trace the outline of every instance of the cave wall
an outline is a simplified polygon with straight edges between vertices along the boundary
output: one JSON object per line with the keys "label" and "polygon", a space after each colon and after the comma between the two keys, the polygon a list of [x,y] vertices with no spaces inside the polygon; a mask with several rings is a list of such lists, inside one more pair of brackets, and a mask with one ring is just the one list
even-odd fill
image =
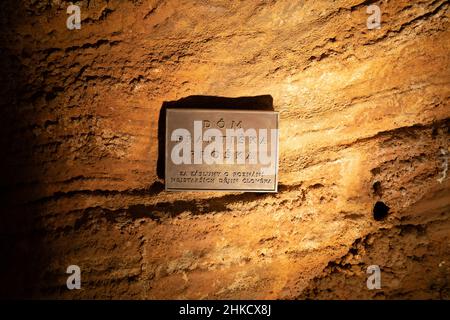
{"label": "cave wall", "polygon": [[[394,1],[290,1],[260,0],[250,1],[202,0],[78,1],[82,17],[81,30],[68,30],[66,26],[68,1],[6,1],[1,7],[1,131],[1,253],[2,297],[55,298],[208,299],[246,298],[250,299],[357,298],[450,298],[450,184],[447,173],[449,148],[450,98],[450,59],[449,0]],[[158,119],[162,105],[195,95],[222,97],[272,96],[274,110],[280,113],[280,144],[279,193],[275,194],[200,192],[171,193],[164,191],[164,180],[157,175],[158,147]],[[82,277],[81,291],[66,289],[66,267],[78,264]],[[368,291],[366,267],[379,264],[382,272],[382,289]],[[382,28],[368,30],[366,8],[374,2],[381,7]],[[378,200],[390,208],[387,214],[373,211]]]}

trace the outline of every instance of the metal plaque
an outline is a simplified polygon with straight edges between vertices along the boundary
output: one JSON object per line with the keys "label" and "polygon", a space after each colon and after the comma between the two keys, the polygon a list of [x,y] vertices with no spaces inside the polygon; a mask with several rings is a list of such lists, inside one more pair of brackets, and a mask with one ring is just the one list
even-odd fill
{"label": "metal plaque", "polygon": [[259,192],[277,192],[278,178],[278,112],[268,111],[199,109],[167,109],[166,116],[165,187],[169,191],[236,191]]}

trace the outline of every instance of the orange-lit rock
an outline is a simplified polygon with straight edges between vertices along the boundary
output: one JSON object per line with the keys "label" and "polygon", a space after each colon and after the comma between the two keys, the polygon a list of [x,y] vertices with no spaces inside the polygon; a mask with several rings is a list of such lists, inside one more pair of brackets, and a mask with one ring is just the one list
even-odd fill
{"label": "orange-lit rock", "polygon": [[[0,185],[3,202],[1,232],[3,295],[19,297],[176,299],[249,298],[450,298],[450,182],[448,175],[450,101],[450,7],[448,1],[392,1],[379,3],[382,14],[381,29],[367,30],[366,1],[114,1],[80,1],[82,19],[81,30],[67,30],[65,1],[24,1],[22,6],[11,0],[2,9],[1,32],[1,135],[2,165]],[[159,112],[163,103],[194,95],[233,97],[272,95],[274,109],[280,113],[280,153],[279,190],[278,194],[165,192],[162,178],[157,176]],[[65,269],[73,263],[81,267],[82,290],[67,291]],[[382,290],[366,289],[366,267],[379,264],[382,272]],[[373,207],[378,200],[390,207],[387,215],[374,220]]]}

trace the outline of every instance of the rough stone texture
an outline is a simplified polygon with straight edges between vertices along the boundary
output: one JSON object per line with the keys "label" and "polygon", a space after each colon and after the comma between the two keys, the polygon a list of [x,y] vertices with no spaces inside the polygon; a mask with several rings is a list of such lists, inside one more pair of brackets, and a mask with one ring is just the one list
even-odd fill
{"label": "rough stone texture", "polygon": [[[2,297],[60,298],[121,298],[144,299],[181,298],[300,298],[421,298],[450,299],[450,181],[448,177],[450,106],[450,2],[442,0],[399,1],[290,1],[262,0],[248,1],[202,0],[184,1],[79,1],[83,18],[81,30],[67,30],[67,1],[27,1],[2,3],[0,40],[1,52],[1,180],[2,210],[0,228],[2,262],[0,266]],[[205,95],[230,97],[272,95],[275,110],[280,112],[280,185],[278,194],[165,192],[155,169],[158,155],[158,117],[163,101],[172,101],[193,95]],[[82,290],[67,291],[65,270],[74,263],[82,269]],[[375,2],[382,10],[382,29],[368,31],[366,7]],[[382,290],[368,290],[366,268],[374,263],[382,269]],[[390,207],[389,215],[374,220],[373,206],[379,200]]]}

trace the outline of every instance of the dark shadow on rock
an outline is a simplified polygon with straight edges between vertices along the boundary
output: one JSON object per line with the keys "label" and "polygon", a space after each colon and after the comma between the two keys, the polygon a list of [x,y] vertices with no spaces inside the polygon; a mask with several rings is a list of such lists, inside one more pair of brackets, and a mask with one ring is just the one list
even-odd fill
{"label": "dark shadow on rock", "polygon": [[29,299],[35,297],[40,298],[41,276],[52,261],[46,259],[50,254],[44,239],[45,233],[40,221],[40,212],[37,207],[31,207],[26,204],[33,192],[39,193],[39,186],[37,182],[43,171],[39,165],[42,161],[35,151],[39,141],[36,134],[31,133],[39,113],[35,104],[37,100],[47,102],[49,92],[44,87],[41,80],[33,81],[44,76],[38,73],[39,55],[43,53],[35,46],[37,32],[23,38],[18,31],[27,20],[23,17],[27,9],[21,1],[2,1],[0,14],[0,148],[2,155],[0,162],[0,199],[2,206],[0,214],[0,252],[1,256],[0,271],[0,299]]}
{"label": "dark shadow on rock", "polygon": [[158,122],[158,151],[157,172],[158,178],[164,178],[165,174],[165,127],[166,111],[168,108],[191,109],[211,109],[250,110],[273,111],[273,99],[271,95],[266,95],[243,97],[237,97],[233,98],[227,97],[194,95],[196,96],[190,96],[174,101],[167,101],[163,102],[160,112]]}

